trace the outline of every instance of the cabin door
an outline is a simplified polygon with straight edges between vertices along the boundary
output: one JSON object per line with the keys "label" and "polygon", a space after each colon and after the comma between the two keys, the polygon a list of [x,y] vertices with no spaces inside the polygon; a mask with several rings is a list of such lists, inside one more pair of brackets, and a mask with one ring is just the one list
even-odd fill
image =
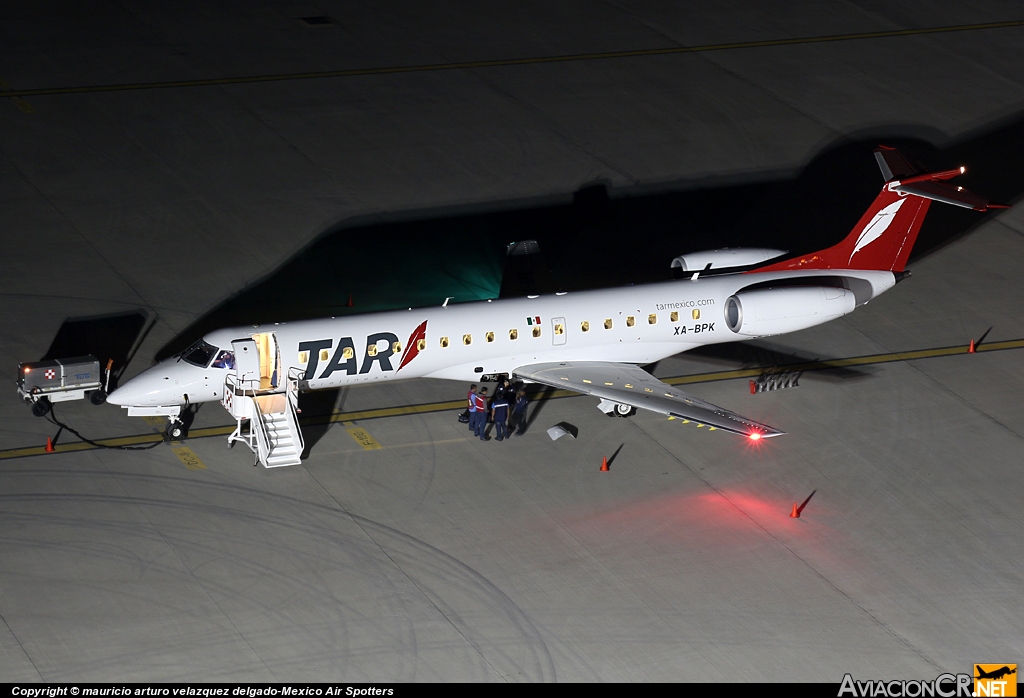
{"label": "cabin door", "polygon": [[258,388],[260,370],[257,343],[249,338],[232,341],[232,347],[235,357],[236,384],[240,387],[247,390],[254,390]]}
{"label": "cabin door", "polygon": [[251,335],[256,344],[259,360],[259,368],[260,390],[268,390],[275,389],[280,382],[279,349],[275,334],[270,332]]}

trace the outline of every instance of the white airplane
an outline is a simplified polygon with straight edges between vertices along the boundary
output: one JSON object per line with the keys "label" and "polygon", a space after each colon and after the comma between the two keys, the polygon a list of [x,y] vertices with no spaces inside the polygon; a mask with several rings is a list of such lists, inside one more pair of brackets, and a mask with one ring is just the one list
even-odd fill
{"label": "white airplane", "polygon": [[[709,403],[654,378],[640,367],[699,346],[778,335],[807,328],[844,316],[889,289],[906,276],[905,265],[932,200],[981,211],[1005,207],[943,182],[964,172],[964,168],[936,173],[920,172],[895,150],[881,146],[875,153],[886,184],[849,235],[839,244],[820,251],[769,263],[787,253],[768,249],[717,250],[681,256],[672,262],[687,273],[689,278],[628,287],[448,305],[316,320],[229,328],[212,332],[180,354],[156,364],[113,392],[107,401],[128,408],[129,415],[162,415],[170,418],[169,435],[181,436],[181,409],[195,403],[219,401],[240,420],[232,440],[245,440],[255,450],[254,438],[242,429],[243,421],[284,411],[282,393],[424,377],[470,382],[502,375],[595,396],[603,412],[627,417],[638,407],[757,440],[784,433]],[[269,467],[277,431],[270,427],[261,461]],[[256,398],[261,409],[239,409],[238,402]],[[299,462],[293,452],[284,464]]]}

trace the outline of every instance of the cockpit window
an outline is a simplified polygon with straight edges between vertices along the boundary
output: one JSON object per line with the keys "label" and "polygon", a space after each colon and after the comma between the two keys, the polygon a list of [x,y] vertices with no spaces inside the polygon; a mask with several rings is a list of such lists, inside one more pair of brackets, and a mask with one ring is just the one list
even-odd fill
{"label": "cockpit window", "polygon": [[216,368],[235,369],[235,357],[233,351],[221,351],[212,364],[212,368]]}
{"label": "cockpit window", "polygon": [[209,365],[212,358],[217,355],[219,349],[201,340],[200,340],[182,353],[181,358],[188,363],[205,369]]}

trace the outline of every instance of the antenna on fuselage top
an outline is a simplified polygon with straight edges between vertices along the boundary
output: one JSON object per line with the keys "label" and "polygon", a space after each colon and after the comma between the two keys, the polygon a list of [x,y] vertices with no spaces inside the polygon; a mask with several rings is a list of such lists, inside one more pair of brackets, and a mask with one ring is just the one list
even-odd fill
{"label": "antenna on fuselage top", "polygon": [[455,297],[446,297],[445,301],[443,302],[442,307],[447,307],[449,301],[453,299]]}

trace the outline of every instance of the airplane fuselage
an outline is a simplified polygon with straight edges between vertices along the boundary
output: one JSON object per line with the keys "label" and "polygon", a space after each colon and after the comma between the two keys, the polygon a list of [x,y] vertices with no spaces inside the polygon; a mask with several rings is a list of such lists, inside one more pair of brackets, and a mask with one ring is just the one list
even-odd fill
{"label": "airplane fuselage", "polygon": [[839,275],[853,283],[858,306],[894,286],[895,276],[889,271],[815,270],[756,273],[738,273],[598,290],[476,302],[323,319],[220,329],[204,336],[210,358],[201,366],[183,359],[187,353],[152,366],[110,396],[110,402],[127,406],[179,405],[221,400],[229,368],[217,367],[216,356],[232,350],[232,341],[270,334],[270,388],[283,389],[282,373],[293,368],[302,372],[302,388],[312,390],[365,383],[422,377],[472,381],[486,375],[511,374],[520,366],[557,361],[602,361],[644,365],[702,345],[756,338],[731,331],[724,316],[727,299],[743,289],[768,282],[790,283],[798,279]]}

